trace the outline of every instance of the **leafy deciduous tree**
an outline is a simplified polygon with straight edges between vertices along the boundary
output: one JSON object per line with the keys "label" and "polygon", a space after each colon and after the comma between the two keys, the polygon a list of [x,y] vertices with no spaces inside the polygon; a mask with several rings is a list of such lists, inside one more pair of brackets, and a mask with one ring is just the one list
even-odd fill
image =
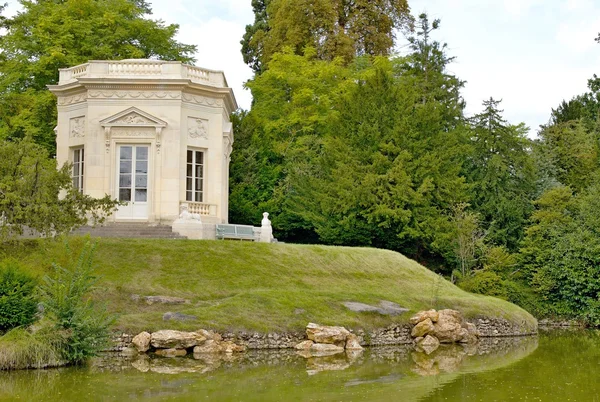
{"label": "leafy deciduous tree", "polygon": [[0,139],[9,139],[30,137],[53,153],[55,148],[54,127],[56,123],[56,112],[55,99],[45,87],[49,84],[56,84],[58,79],[58,69],[84,63],[89,60],[100,59],[151,58],[172,60],[191,61],[195,46],[181,44],[174,39],[178,26],[144,18],[151,10],[144,0],[19,0],[24,10],[15,16],[0,18],[0,29],[5,31],[0,37]]}

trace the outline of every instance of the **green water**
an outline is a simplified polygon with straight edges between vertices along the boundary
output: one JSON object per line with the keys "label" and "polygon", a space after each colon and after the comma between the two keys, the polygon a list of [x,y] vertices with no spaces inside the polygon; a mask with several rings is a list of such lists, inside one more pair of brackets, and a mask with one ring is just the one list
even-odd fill
{"label": "green water", "polygon": [[544,401],[600,401],[600,333],[588,331],[565,333],[548,333],[535,337],[487,342],[479,348],[446,347],[428,356],[416,353],[405,347],[367,349],[363,353],[306,359],[291,351],[250,353],[225,359],[119,359],[114,357],[98,359],[86,367],[0,373],[0,400],[55,401],[114,401],[134,400],[157,401],[451,401],[500,401],[521,400]]}

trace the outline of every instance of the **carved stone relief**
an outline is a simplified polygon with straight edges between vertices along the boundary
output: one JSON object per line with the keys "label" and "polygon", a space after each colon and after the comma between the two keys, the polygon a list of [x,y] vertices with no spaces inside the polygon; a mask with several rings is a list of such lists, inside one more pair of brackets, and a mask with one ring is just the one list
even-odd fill
{"label": "carved stone relief", "polygon": [[138,125],[136,124],[153,124],[154,122],[134,112],[127,115],[113,122],[115,123],[112,124]]}
{"label": "carved stone relief", "polygon": [[62,96],[58,98],[58,105],[68,105],[83,102],[87,99],[87,97],[86,93],[82,93],[84,94],[80,94],[72,96]]}
{"label": "carved stone relief", "polygon": [[188,134],[190,138],[201,138],[208,139],[208,120],[199,118],[192,117],[188,117]]}
{"label": "carved stone relief", "polygon": [[69,126],[69,132],[71,137],[80,138],[85,136],[85,116],[80,116],[82,117],[78,117],[70,119]]}
{"label": "carved stone relief", "polygon": [[232,147],[233,143],[230,137],[226,136],[224,137],[223,138],[223,145],[224,155],[226,159],[229,159],[232,151]]}
{"label": "carved stone relief", "polygon": [[212,106],[219,106],[219,107],[223,106],[223,100],[221,99],[216,99],[208,97],[192,95],[183,93],[183,100],[187,102],[203,105]]}

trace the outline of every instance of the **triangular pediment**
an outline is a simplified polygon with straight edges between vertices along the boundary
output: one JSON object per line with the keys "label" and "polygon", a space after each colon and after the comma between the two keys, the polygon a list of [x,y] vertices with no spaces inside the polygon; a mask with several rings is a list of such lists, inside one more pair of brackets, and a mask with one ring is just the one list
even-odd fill
{"label": "triangular pediment", "polygon": [[108,118],[101,120],[100,123],[103,127],[126,127],[130,126],[139,127],[166,127],[167,123],[166,122],[135,107],[131,107]]}

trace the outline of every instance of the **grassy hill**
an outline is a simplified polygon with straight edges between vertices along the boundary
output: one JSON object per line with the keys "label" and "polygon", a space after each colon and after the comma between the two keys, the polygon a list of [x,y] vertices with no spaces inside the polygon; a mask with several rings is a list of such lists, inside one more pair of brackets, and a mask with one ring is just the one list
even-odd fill
{"label": "grassy hill", "polygon": [[[118,315],[116,328],[127,332],[152,331],[164,328],[188,330],[197,329],[271,331],[302,330],[308,322],[340,325],[356,329],[382,327],[395,323],[405,323],[415,311],[433,308],[453,308],[461,311],[468,317],[478,316],[499,317],[533,326],[536,320],[523,309],[502,300],[467,293],[415,262],[398,253],[379,249],[221,241],[122,239],[98,239],[94,262],[100,279],[93,297],[106,304],[108,309]],[[66,265],[68,260],[64,241],[42,240],[29,240],[0,245],[0,259],[10,257],[17,259],[26,270],[39,277],[49,272],[52,261]],[[382,300],[389,300],[411,310],[394,318],[376,313],[352,312],[341,304],[347,300],[377,305]],[[183,305],[150,305],[132,300],[132,295],[158,295],[183,297],[191,302]],[[162,321],[162,315],[168,311],[197,316],[197,320],[184,322]],[[67,239],[72,253],[76,255],[89,238],[74,237]]]}

